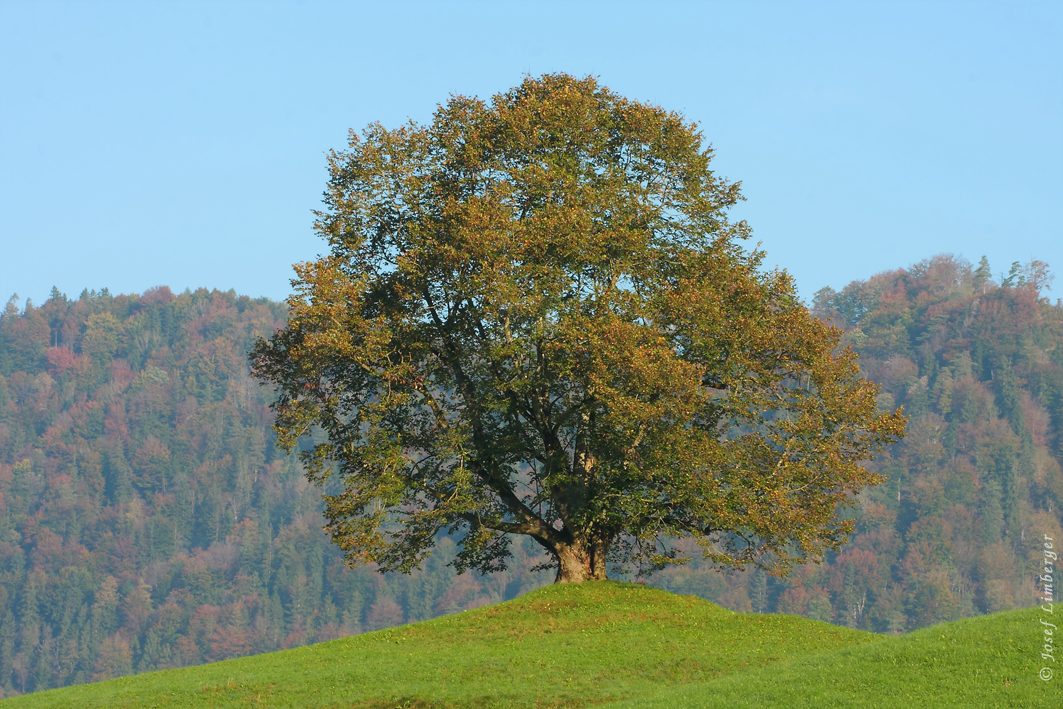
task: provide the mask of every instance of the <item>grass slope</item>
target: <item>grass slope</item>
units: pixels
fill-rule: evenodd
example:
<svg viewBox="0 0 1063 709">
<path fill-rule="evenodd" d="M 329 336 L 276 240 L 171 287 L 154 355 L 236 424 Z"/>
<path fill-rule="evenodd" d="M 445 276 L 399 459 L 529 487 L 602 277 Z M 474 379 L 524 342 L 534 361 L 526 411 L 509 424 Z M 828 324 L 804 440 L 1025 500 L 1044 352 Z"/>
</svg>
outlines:
<svg viewBox="0 0 1063 709">
<path fill-rule="evenodd" d="M 1045 665 L 1058 672 L 1054 662 L 1041 660 L 1042 618 L 1051 621 L 1051 617 L 1036 608 L 1001 613 L 925 628 L 905 636 L 885 638 L 880 642 L 818 653 L 791 663 L 757 668 L 697 685 L 667 690 L 650 699 L 639 699 L 607 704 L 608 709 L 635 707 L 650 709 L 672 709 L 730 707 L 1038 707 L 1063 706 L 1063 675 L 1042 682 L 1038 674 Z"/>
<path fill-rule="evenodd" d="M 696 598 L 679 596 L 639 585 L 606 582 L 568 586 L 549 586 L 510 602 L 420 623 L 291 650 L 182 669 L 157 672 L 4 700 L 2 709 L 58 707 L 357 707 L 381 709 L 396 707 L 579 707 L 620 699 L 652 700 L 653 695 L 685 683 L 703 683 L 822 652 L 881 641 L 881 637 L 792 616 L 737 614 Z"/>
</svg>

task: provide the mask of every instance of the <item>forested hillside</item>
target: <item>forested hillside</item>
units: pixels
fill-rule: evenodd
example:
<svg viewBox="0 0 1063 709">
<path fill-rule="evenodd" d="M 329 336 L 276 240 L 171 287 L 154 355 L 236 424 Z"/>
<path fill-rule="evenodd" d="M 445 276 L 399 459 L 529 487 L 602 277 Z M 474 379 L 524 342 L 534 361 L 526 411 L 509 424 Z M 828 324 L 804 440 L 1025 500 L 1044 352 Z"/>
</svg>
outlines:
<svg viewBox="0 0 1063 709">
<path fill-rule="evenodd" d="M 457 575 L 447 566 L 450 544 L 413 576 L 381 576 L 367 569 L 348 570 L 320 527 L 320 490 L 307 485 L 295 460 L 274 447 L 268 392 L 249 377 L 246 352 L 254 338 L 278 328 L 285 316 L 283 305 L 216 291 L 174 294 L 162 287 L 137 296 L 84 292 L 75 302 L 56 292 L 38 309 L 28 302 L 21 313 L 12 301 L 0 317 L 0 687 L 9 694 L 291 647 L 500 601 L 551 580 L 549 574 L 527 572 L 539 560 L 520 554 L 508 572 L 482 580 Z"/>
<path fill-rule="evenodd" d="M 994 282 L 984 258 L 978 268 L 956 257 L 939 256 L 906 269 L 884 272 L 836 292 L 826 288 L 815 295 L 814 312 L 846 331 L 845 340 L 859 353 L 863 373 L 881 384 L 882 407 L 902 405 L 910 418 L 907 437 L 869 467 L 890 477 L 885 484 L 862 493 L 854 510 L 858 529 L 842 553 L 829 555 L 826 564 L 800 567 L 788 578 L 778 579 L 756 572 L 726 578 L 694 564 L 661 573 L 655 583 L 678 592 L 697 593 L 735 609 L 792 613 L 881 632 L 900 632 L 951 619 L 1033 605 L 1043 535 L 1061 539 L 1060 512 L 1063 499 L 1063 307 L 1040 295 L 1051 280 L 1044 263 L 1014 264 L 1009 275 Z"/>
<path fill-rule="evenodd" d="M 408 577 L 347 569 L 321 529 L 320 491 L 306 484 L 296 460 L 276 448 L 270 426 L 270 392 L 249 378 L 246 352 L 253 339 L 278 327 L 285 317 L 283 305 L 216 291 L 178 294 L 161 287 L 138 296 L 85 292 L 74 301 L 55 291 L 42 307 L 9 305 L 0 317 L 0 686 L 8 694 L 285 648 L 504 600 L 553 579 L 550 573 L 529 570 L 542 559 L 525 543 L 507 572 L 488 577 L 458 576 L 446 565 L 453 547 L 446 539 L 425 567 Z M 854 509 L 858 531 L 844 551 L 781 580 L 758 572 L 724 576 L 695 561 L 660 573 L 649 581 L 675 592 L 698 594 L 737 610 L 792 613 L 882 632 L 901 632 L 944 620 L 1033 604 L 1037 544 L 1045 534 L 1062 539 L 1063 308 L 1041 297 L 1048 273 L 1036 262 L 994 282 L 985 263 L 976 269 L 955 257 L 938 258 L 816 295 L 815 312 L 844 329 L 867 374 L 882 384 L 882 407 L 902 405 L 911 417 L 908 437 L 871 465 L 890 479 L 862 495 Z"/>
</svg>

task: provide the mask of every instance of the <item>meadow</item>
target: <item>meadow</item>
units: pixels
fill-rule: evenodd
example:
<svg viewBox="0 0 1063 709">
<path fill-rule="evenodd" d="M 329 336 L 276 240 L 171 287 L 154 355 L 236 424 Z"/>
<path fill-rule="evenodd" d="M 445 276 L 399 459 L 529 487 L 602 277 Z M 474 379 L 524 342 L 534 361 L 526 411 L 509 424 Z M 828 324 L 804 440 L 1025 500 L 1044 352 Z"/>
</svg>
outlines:
<svg viewBox="0 0 1063 709">
<path fill-rule="evenodd" d="M 912 706 L 1048 706 L 1059 697 L 1058 682 L 1039 680 L 1041 628 L 1037 610 L 1021 610 L 939 625 L 900 637 L 884 636 L 787 615 L 735 613 L 708 602 L 635 584 L 605 582 L 549 586 L 508 602 L 422 622 L 303 647 L 188 668 L 160 671 L 11 698 L 0 703 L 5 709 L 59 707 L 357 707 L 366 709 L 536 707 Z"/>
</svg>

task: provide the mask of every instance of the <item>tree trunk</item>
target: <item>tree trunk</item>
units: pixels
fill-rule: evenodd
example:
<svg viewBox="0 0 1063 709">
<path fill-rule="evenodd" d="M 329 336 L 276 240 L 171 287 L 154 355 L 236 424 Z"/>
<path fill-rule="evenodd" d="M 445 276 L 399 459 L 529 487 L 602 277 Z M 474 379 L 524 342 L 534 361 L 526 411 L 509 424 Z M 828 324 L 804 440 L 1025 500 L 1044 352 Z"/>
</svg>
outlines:
<svg viewBox="0 0 1063 709">
<path fill-rule="evenodd" d="M 608 548 L 608 542 L 599 541 L 587 543 L 575 543 L 561 546 L 555 550 L 559 565 L 555 583 L 580 583 L 586 581 L 607 579 L 606 568 L 606 556 Z"/>
</svg>

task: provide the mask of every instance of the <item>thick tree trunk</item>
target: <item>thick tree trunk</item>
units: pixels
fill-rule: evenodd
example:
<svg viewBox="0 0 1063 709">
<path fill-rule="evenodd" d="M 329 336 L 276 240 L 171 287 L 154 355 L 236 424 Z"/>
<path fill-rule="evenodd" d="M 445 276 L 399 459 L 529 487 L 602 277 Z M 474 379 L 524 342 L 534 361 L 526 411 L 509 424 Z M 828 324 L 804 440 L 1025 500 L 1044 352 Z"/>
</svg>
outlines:
<svg viewBox="0 0 1063 709">
<path fill-rule="evenodd" d="M 592 542 L 590 543 L 575 543 L 562 546 L 554 550 L 559 562 L 558 572 L 554 583 L 577 583 L 594 580 L 606 580 L 606 556 L 608 549 L 608 542 Z"/>
</svg>

